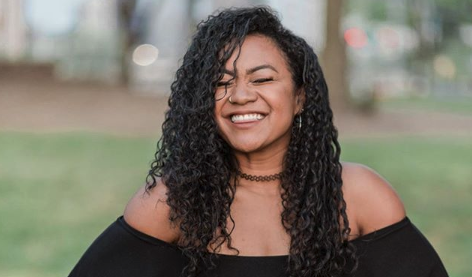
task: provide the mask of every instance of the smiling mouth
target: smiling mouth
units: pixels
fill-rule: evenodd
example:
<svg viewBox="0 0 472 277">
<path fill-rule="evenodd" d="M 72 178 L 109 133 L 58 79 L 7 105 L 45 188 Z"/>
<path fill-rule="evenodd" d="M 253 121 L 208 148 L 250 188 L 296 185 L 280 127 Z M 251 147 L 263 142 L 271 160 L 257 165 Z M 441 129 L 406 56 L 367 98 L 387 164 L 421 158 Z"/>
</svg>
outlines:
<svg viewBox="0 0 472 277">
<path fill-rule="evenodd" d="M 257 121 L 262 120 L 265 116 L 261 114 L 255 113 L 251 114 L 237 115 L 232 115 L 231 117 L 231 121 L 234 123 L 240 123 Z"/>
</svg>

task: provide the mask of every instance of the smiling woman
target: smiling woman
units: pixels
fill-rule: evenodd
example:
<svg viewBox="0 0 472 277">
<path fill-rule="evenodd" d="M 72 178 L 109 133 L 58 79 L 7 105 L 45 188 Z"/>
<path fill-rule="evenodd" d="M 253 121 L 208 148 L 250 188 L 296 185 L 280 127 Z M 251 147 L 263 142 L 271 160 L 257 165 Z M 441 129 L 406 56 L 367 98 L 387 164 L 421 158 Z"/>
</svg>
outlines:
<svg viewBox="0 0 472 277">
<path fill-rule="evenodd" d="M 286 58 L 271 39 L 262 35 L 248 35 L 240 48 L 235 51 L 225 65 L 224 74 L 216 90 L 216 95 L 221 95 L 215 106 L 215 118 L 220 134 L 233 150 L 235 155 L 257 152 L 262 153 L 263 148 L 268 154 L 283 151 L 287 148 L 291 137 L 290 130 L 296 114 L 300 113 L 303 105 L 303 94 L 301 88 L 297 90 L 293 81 Z M 247 166 L 239 164 L 245 171 L 251 171 Z M 241 158 L 236 159 L 242 163 Z"/>
<path fill-rule="evenodd" d="M 272 11 L 267 8 L 258 7 L 226 10 L 200 24 L 173 83 L 161 140 L 146 183 L 131 199 L 124 212 L 89 248 L 69 276 L 230 276 L 268 277 L 279 276 L 360 276 L 405 277 L 448 276 L 441 261 L 429 243 L 407 218 L 402 203 L 388 182 L 371 169 L 358 164 L 341 162 L 337 131 L 333 124 L 326 83 L 316 55 L 306 42 L 283 27 Z"/>
</svg>

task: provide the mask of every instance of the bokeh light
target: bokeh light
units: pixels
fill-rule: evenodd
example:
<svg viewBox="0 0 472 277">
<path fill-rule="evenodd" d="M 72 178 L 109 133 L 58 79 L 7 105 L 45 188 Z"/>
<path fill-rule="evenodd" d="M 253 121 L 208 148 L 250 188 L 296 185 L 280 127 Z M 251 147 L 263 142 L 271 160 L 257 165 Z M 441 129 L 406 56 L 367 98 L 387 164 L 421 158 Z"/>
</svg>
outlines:
<svg viewBox="0 0 472 277">
<path fill-rule="evenodd" d="M 150 44 L 142 44 L 135 48 L 133 52 L 132 59 L 135 64 L 142 66 L 147 66 L 152 64 L 157 60 L 159 52 L 158 48 Z"/>
<path fill-rule="evenodd" d="M 347 29 L 344 33 L 344 38 L 346 42 L 350 47 L 357 48 L 361 48 L 365 47 L 368 43 L 368 38 L 364 30 L 361 29 L 356 27 L 355 27 Z"/>
<path fill-rule="evenodd" d="M 456 66 L 454 62 L 448 57 L 444 55 L 438 55 L 434 60 L 434 69 L 438 75 L 444 78 L 448 79 L 452 79 L 455 77 L 456 71 Z"/>
</svg>

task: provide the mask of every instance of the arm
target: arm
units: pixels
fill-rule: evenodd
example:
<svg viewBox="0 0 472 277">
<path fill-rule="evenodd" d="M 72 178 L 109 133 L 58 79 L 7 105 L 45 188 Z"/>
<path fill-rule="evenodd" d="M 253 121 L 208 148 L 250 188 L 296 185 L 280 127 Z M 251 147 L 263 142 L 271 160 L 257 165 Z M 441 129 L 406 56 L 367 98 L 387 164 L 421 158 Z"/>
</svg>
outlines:
<svg viewBox="0 0 472 277">
<path fill-rule="evenodd" d="M 343 182 L 348 214 L 357 233 L 353 243 L 357 249 L 356 253 L 359 259 L 359 265 L 355 276 L 414 277 L 448 277 L 447 273 L 437 253 L 425 237 L 406 217 L 404 206 L 396 193 L 386 180 L 370 168 L 362 165 L 350 163 L 343 163 Z"/>
<path fill-rule="evenodd" d="M 130 201 L 125 209 L 124 216 L 119 218 L 113 223 L 90 245 L 68 277 L 98 277 L 111 276 L 115 277 L 136 276 L 146 277 L 157 276 L 178 277 L 188 261 L 183 257 L 181 252 L 176 245 L 172 244 L 178 237 L 175 229 L 170 227 L 168 216 L 170 210 L 165 202 L 165 188 L 161 183 L 148 194 L 144 193 L 144 187 L 140 189 Z"/>
<path fill-rule="evenodd" d="M 146 234 L 170 243 L 175 243 L 179 237 L 179 230 L 169 222 L 170 207 L 166 204 L 167 196 L 167 189 L 164 183 L 159 180 L 157 185 L 147 194 L 144 186 L 139 189 L 126 206 L 124 213 L 124 218 L 127 223 L 134 228 Z"/>
<path fill-rule="evenodd" d="M 407 216 L 402 202 L 395 191 L 387 181 L 371 169 L 363 165 L 352 163 L 343 163 L 343 170 L 342 174 L 344 198 L 347 204 L 348 215 L 353 232 L 352 236 L 360 236 L 367 234 L 398 222 Z"/>
</svg>

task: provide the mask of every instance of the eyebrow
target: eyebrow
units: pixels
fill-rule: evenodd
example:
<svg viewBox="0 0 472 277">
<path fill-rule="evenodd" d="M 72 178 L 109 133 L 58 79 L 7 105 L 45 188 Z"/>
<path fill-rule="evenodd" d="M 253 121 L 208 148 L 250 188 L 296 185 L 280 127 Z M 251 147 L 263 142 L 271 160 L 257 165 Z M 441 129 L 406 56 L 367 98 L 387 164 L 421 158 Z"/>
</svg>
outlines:
<svg viewBox="0 0 472 277">
<path fill-rule="evenodd" d="M 272 66 L 268 64 L 264 64 L 246 70 L 246 74 L 251 74 L 259 70 L 266 69 L 270 69 L 278 73 L 278 71 Z M 234 76 L 234 71 L 231 71 L 225 68 L 222 71 L 222 73 L 232 75 L 230 76 Z"/>
<path fill-rule="evenodd" d="M 260 65 L 253 68 L 248 69 L 246 72 L 247 74 L 251 74 L 259 70 L 264 69 L 270 69 L 278 73 L 278 71 L 272 66 L 268 64 L 262 64 L 264 65 Z"/>
</svg>

